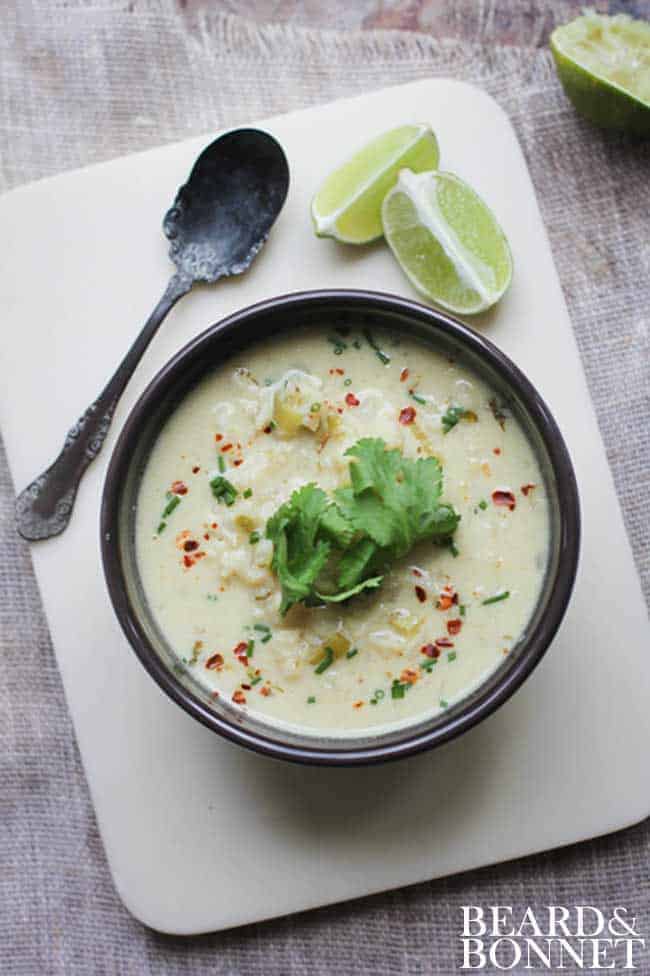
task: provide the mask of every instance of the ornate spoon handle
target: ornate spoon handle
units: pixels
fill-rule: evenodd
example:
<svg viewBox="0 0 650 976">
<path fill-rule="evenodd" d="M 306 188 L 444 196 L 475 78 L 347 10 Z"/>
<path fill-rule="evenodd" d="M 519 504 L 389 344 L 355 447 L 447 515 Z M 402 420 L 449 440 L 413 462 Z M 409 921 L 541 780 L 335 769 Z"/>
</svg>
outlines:
<svg viewBox="0 0 650 976">
<path fill-rule="evenodd" d="M 61 452 L 49 468 L 32 482 L 16 499 L 15 510 L 16 527 L 20 535 L 28 541 L 37 541 L 60 534 L 65 528 L 71 516 L 79 484 L 86 470 L 101 450 L 121 395 L 145 351 L 165 317 L 176 302 L 192 287 L 193 279 L 187 274 L 178 271 L 172 277 L 163 295 L 128 352 L 100 395 L 68 432 Z"/>
</svg>

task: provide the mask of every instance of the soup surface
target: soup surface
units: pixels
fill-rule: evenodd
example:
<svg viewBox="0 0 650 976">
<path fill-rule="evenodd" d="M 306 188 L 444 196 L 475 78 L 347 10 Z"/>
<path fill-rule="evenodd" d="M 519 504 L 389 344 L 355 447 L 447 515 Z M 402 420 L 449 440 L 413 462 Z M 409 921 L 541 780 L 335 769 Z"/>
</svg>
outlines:
<svg viewBox="0 0 650 976">
<path fill-rule="evenodd" d="M 408 722 L 439 712 L 470 692 L 501 663 L 522 633 L 537 602 L 547 562 L 549 519 L 544 485 L 532 447 L 508 409 L 474 373 L 416 340 L 376 333 L 312 329 L 259 342 L 216 370 L 187 395 L 166 423 L 153 448 L 142 479 L 136 515 L 137 558 L 145 593 L 160 629 L 184 666 L 209 690 L 269 721 L 337 735 Z M 302 486 L 312 482 L 329 493 L 350 484 L 350 459 L 344 452 L 365 437 L 379 438 L 409 460 L 435 456 L 443 467 L 442 499 L 461 516 L 454 535 L 442 543 L 420 542 L 386 571 L 380 586 L 342 602 L 308 607 L 299 602 L 281 615 L 281 585 L 272 567 L 274 544 L 266 536 L 267 520 Z"/>
</svg>

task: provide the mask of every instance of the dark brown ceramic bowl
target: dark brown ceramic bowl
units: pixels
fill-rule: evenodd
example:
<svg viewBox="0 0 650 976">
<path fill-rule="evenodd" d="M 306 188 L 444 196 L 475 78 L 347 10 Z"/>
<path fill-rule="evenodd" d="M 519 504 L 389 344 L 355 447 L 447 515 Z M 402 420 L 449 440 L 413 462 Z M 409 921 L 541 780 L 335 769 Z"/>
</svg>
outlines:
<svg viewBox="0 0 650 976">
<path fill-rule="evenodd" d="M 388 295 L 361 291 L 330 290 L 299 293 L 268 300 L 227 317 L 188 344 L 156 375 L 130 413 L 113 452 L 104 487 L 101 514 L 101 541 L 104 569 L 110 596 L 124 633 L 146 669 L 165 692 L 194 718 L 232 741 L 274 757 L 306 763 L 345 765 L 373 763 L 406 756 L 438 745 L 471 728 L 505 702 L 537 665 L 558 629 L 571 595 L 578 561 L 580 528 L 579 501 L 574 472 L 563 438 L 545 403 L 521 371 L 487 339 L 450 317 L 415 302 Z M 339 325 L 374 326 L 414 336 L 462 361 L 486 380 L 499 396 L 505 398 L 529 438 L 539 460 L 550 504 L 551 526 L 550 555 L 539 601 L 524 633 L 496 671 L 469 696 L 438 715 L 392 731 L 339 738 L 279 729 L 221 699 L 214 699 L 179 662 L 159 630 L 146 602 L 135 557 L 134 516 L 140 479 L 154 441 L 173 408 L 206 373 L 260 337 L 295 330 L 314 323 L 330 329 L 333 321 Z"/>
</svg>

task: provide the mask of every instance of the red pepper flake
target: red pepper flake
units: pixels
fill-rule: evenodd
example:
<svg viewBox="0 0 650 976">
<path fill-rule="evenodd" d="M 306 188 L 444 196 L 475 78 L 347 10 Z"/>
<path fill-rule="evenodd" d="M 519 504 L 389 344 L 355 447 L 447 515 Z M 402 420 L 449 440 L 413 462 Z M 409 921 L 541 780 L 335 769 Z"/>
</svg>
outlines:
<svg viewBox="0 0 650 976">
<path fill-rule="evenodd" d="M 246 698 L 243 692 L 239 689 L 234 691 L 232 697 L 232 701 L 237 704 L 241 705 L 246 704 Z"/>
<path fill-rule="evenodd" d="M 408 378 L 410 374 L 410 372 L 408 368 L 403 368 L 400 374 L 400 380 L 401 382 L 405 382 Z"/>
<path fill-rule="evenodd" d="M 197 560 L 204 558 L 207 554 L 203 551 L 199 551 L 194 554 L 194 559 Z"/>
<path fill-rule="evenodd" d="M 209 670 L 220 670 L 224 664 L 224 658 L 220 653 L 216 653 L 209 657 L 205 663 L 205 668 Z"/>
<path fill-rule="evenodd" d="M 419 578 L 421 578 L 423 575 L 422 571 L 421 571 L 417 568 L 413 567 L 412 570 L 413 575 Z"/>
<path fill-rule="evenodd" d="M 270 696 L 272 692 L 270 687 L 266 685 L 260 689 L 260 694 L 265 697 L 266 697 Z"/>
<path fill-rule="evenodd" d="M 183 558 L 183 562 L 186 568 L 191 568 L 195 563 L 194 557 L 186 554 Z"/>
<path fill-rule="evenodd" d="M 530 483 L 521 486 L 521 492 L 525 495 L 523 496 L 528 496 L 530 492 L 536 488 L 536 484 L 532 483 Z"/>
<path fill-rule="evenodd" d="M 183 543 L 183 548 L 186 552 L 190 552 L 194 551 L 199 548 L 199 543 L 195 540 L 189 539 Z"/>
<path fill-rule="evenodd" d="M 359 709 L 363 706 L 364 702 L 360 700 L 353 703 L 353 708 L 358 710 Z"/>
<path fill-rule="evenodd" d="M 218 523 L 214 522 L 212 524 L 211 522 L 211 527 L 214 531 L 215 530 L 218 528 Z"/>
<path fill-rule="evenodd" d="M 343 412 L 343 408 L 339 407 L 338 406 L 337 411 L 340 414 L 344 413 Z"/>
<path fill-rule="evenodd" d="M 493 448 L 493 453 L 498 456 L 499 455 L 501 454 L 501 449 L 502 448 L 497 447 Z"/>
<path fill-rule="evenodd" d="M 415 669 L 411 668 L 405 668 L 400 675 L 400 682 L 403 684 L 408 684 L 412 685 L 416 683 L 419 677 L 418 673 Z"/>
<path fill-rule="evenodd" d="M 236 458 L 233 462 L 233 466 L 237 467 L 241 465 L 243 463 L 243 459 L 241 458 L 237 459 Z"/>
<path fill-rule="evenodd" d="M 454 643 L 446 637 L 441 637 L 434 641 L 435 646 L 440 649 L 446 649 L 454 647 Z"/>
<path fill-rule="evenodd" d="M 399 418 L 399 423 L 403 425 L 407 425 L 411 424 L 414 420 L 416 416 L 416 411 L 414 407 L 409 406 L 404 408 L 400 411 Z"/>
<path fill-rule="evenodd" d="M 271 434 L 273 427 L 269 424 L 263 428 L 263 432 L 266 434 Z"/>
<path fill-rule="evenodd" d="M 174 481 L 171 486 L 171 493 L 178 495 L 185 495 L 188 493 L 188 489 L 183 481 Z"/>
<path fill-rule="evenodd" d="M 247 641 L 240 641 L 233 650 L 233 653 L 241 663 L 246 667 L 248 663 L 247 653 L 248 647 Z"/>
<path fill-rule="evenodd" d="M 195 474 L 199 472 L 200 470 L 200 466 L 194 466 L 192 469 L 192 473 Z"/>
<path fill-rule="evenodd" d="M 210 540 L 210 536 L 208 532 L 204 533 L 204 538 L 207 542 L 208 541 Z"/>
<path fill-rule="evenodd" d="M 450 609 L 452 605 L 458 604 L 458 595 L 449 584 L 442 589 L 437 602 L 437 608 L 441 610 L 446 610 Z"/>
<path fill-rule="evenodd" d="M 233 444 L 229 442 L 221 447 L 221 453 L 225 453 L 229 451 L 233 448 Z"/>
<path fill-rule="evenodd" d="M 218 432 L 215 436 L 215 440 L 216 442 L 220 442 L 223 438 L 223 435 L 219 433 Z"/>
<path fill-rule="evenodd" d="M 345 396 L 345 401 L 348 406 L 354 407 L 359 406 L 360 402 L 358 398 L 351 392 Z"/>
<path fill-rule="evenodd" d="M 514 493 L 508 490 L 495 490 L 492 494 L 492 500 L 495 506 L 502 507 L 506 507 L 512 512 L 516 506 L 516 501 Z"/>
<path fill-rule="evenodd" d="M 421 647 L 421 653 L 430 658 L 436 659 L 440 657 L 440 650 L 432 644 L 430 643 Z"/>
<path fill-rule="evenodd" d="M 242 683 L 241 686 L 241 687 L 243 690 L 250 691 L 252 687 L 251 685 L 246 683 Z"/>
<path fill-rule="evenodd" d="M 414 586 L 416 596 L 420 603 L 424 603 L 427 598 L 427 594 L 425 589 L 419 585 Z"/>
<path fill-rule="evenodd" d="M 455 619 L 447 620 L 447 627 L 448 633 L 452 636 L 457 635 L 460 631 L 462 627 L 462 620 L 459 618 Z"/>
</svg>

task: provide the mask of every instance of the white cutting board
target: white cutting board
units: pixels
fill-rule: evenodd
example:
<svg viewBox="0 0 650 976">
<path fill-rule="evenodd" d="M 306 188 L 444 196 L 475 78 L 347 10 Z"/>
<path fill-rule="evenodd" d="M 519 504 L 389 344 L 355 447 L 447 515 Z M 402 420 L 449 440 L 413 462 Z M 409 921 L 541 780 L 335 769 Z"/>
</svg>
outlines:
<svg viewBox="0 0 650 976">
<path fill-rule="evenodd" d="M 133 915 L 161 932 L 196 933 L 231 926 L 443 875 L 592 837 L 637 822 L 650 812 L 647 748 L 650 737 L 650 657 L 645 607 L 553 261 L 523 157 L 507 117 L 486 94 L 465 84 L 433 79 L 261 122 L 284 145 L 293 174 L 289 199 L 267 245 L 247 275 L 189 294 L 172 312 L 123 398 L 105 451 L 85 476 L 71 525 L 62 537 L 32 547 L 34 563 L 110 866 L 120 896 Z M 584 541 L 577 588 L 560 633 L 540 667 L 508 704 L 476 729 L 438 751 L 392 765 L 359 770 L 307 768 L 274 762 L 227 743 L 195 722 L 164 696 L 138 663 L 116 623 L 105 592 L 99 559 L 98 508 L 104 471 L 117 431 L 146 382 L 180 346 L 214 321 L 244 305 L 287 291 L 330 286 L 374 288 L 414 297 L 384 245 L 354 249 L 315 239 L 310 226 L 309 199 L 323 176 L 348 152 L 378 132 L 406 121 L 431 121 L 440 139 L 442 165 L 470 181 L 492 206 L 511 241 L 516 269 L 511 291 L 480 327 L 526 371 L 556 413 L 574 459 L 583 503 Z M 209 135 L 75 172 L 12 191 L 0 201 L 0 304 L 4 326 L 0 415 L 15 484 L 20 489 L 58 453 L 64 432 L 95 396 L 164 288 L 170 270 L 160 220 Z"/>
</svg>

